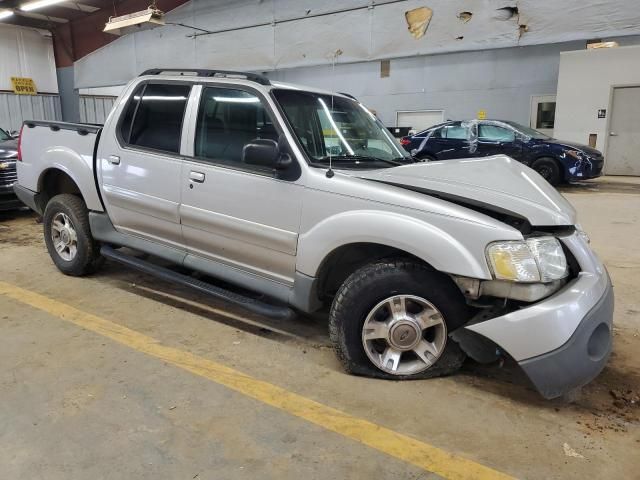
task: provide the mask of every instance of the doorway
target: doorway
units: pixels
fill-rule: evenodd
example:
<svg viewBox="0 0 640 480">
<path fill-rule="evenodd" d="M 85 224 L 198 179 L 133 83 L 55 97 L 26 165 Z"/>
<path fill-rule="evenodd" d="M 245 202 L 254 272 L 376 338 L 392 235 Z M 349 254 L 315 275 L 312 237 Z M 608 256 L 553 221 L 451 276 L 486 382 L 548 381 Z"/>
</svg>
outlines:
<svg viewBox="0 0 640 480">
<path fill-rule="evenodd" d="M 605 168 L 606 173 L 612 175 L 627 175 L 640 176 L 640 86 L 632 87 L 614 87 L 611 105 L 611 115 L 609 126 L 606 161 Z"/>
<path fill-rule="evenodd" d="M 553 135 L 555 121 L 556 99 L 556 95 L 533 95 L 531 98 L 530 121 L 530 127 L 541 132 L 542 133 L 552 137 Z"/>
</svg>

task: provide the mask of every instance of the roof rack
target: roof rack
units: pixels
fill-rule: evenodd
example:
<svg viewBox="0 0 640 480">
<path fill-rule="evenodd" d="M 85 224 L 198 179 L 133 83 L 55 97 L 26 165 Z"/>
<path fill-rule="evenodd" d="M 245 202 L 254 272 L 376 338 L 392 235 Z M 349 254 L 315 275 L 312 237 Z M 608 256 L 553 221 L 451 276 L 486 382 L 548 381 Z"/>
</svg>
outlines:
<svg viewBox="0 0 640 480">
<path fill-rule="evenodd" d="M 157 68 L 156 68 L 143 71 L 140 76 L 149 75 L 158 75 L 166 73 L 174 74 L 182 76 L 218 77 L 243 77 L 248 80 L 264 85 L 271 85 L 269 79 L 263 75 L 252 73 L 234 71 L 218 70 L 201 69 Z"/>
</svg>

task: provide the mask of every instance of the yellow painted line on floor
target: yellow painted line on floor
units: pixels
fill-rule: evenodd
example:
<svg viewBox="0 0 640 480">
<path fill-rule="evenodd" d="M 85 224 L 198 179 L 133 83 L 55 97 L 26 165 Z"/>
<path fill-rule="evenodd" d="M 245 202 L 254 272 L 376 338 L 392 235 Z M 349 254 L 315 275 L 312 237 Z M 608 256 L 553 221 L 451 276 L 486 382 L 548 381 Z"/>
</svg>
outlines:
<svg viewBox="0 0 640 480">
<path fill-rule="evenodd" d="M 242 394 L 360 443 L 448 479 L 469 479 L 486 480 L 514 478 L 503 473 L 363 419 L 348 414 L 264 381 L 252 377 L 214 361 L 174 348 L 162 345 L 157 340 L 121 325 L 83 311 L 58 301 L 11 284 L 0 281 L 0 294 L 60 318 L 138 351 L 160 359 L 175 366 L 225 386 Z"/>
</svg>

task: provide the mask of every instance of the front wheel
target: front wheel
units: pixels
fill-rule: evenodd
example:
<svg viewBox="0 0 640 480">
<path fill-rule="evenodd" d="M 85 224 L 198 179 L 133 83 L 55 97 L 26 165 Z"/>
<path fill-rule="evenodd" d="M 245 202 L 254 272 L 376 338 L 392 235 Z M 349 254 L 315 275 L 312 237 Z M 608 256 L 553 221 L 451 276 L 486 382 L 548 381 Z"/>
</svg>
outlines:
<svg viewBox="0 0 640 480">
<path fill-rule="evenodd" d="M 561 183 L 561 173 L 560 168 L 557 162 L 553 158 L 547 157 L 543 157 L 545 158 L 540 158 L 533 162 L 531 168 L 538 172 L 548 183 L 555 186 Z"/>
<path fill-rule="evenodd" d="M 53 197 L 47 204 L 43 218 L 45 241 L 49 254 L 58 269 L 67 275 L 76 276 L 82 276 L 94 272 L 102 263 L 103 259 L 99 253 L 99 245 L 93 239 L 90 229 L 87 208 L 84 201 L 79 197 L 69 194 L 63 194 Z"/>
<path fill-rule="evenodd" d="M 338 356 L 347 371 L 352 374 L 391 379 L 429 378 L 454 373 L 462 364 L 466 356 L 448 334 L 469 320 L 469 311 L 461 294 L 450 279 L 420 263 L 404 259 L 395 259 L 368 265 L 354 272 L 340 288 L 333 302 L 329 318 L 330 336 Z"/>
</svg>

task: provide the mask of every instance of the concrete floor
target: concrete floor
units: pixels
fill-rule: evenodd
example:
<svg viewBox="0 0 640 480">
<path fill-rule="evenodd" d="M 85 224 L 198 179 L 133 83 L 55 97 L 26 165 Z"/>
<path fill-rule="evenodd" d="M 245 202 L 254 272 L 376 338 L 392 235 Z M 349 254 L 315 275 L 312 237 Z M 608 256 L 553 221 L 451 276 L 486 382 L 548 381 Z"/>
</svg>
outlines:
<svg viewBox="0 0 640 480">
<path fill-rule="evenodd" d="M 640 364 L 636 356 L 640 346 L 640 222 L 640 181 L 606 177 L 596 182 L 563 188 L 563 192 L 578 209 L 581 222 L 610 271 L 616 291 L 614 354 L 603 374 L 585 389 L 575 404 L 542 400 L 513 365 L 476 366 L 470 362 L 457 376 L 427 381 L 391 382 L 352 377 L 344 374 L 329 346 L 323 318 L 301 318 L 287 323 L 262 318 L 112 264 L 90 279 L 68 278 L 57 272 L 48 258 L 35 217 L 27 212 L 0 215 L 0 281 L 32 291 L 142 333 L 166 345 L 230 367 L 313 400 L 516 477 L 536 479 L 605 478 L 636 478 L 640 469 Z M 63 320 L 57 312 L 45 312 L 0 294 L 0 462 L 3 478 L 83 479 L 88 478 L 210 479 L 267 478 L 439 478 L 431 473 L 222 386 Z"/>
</svg>

